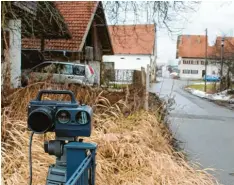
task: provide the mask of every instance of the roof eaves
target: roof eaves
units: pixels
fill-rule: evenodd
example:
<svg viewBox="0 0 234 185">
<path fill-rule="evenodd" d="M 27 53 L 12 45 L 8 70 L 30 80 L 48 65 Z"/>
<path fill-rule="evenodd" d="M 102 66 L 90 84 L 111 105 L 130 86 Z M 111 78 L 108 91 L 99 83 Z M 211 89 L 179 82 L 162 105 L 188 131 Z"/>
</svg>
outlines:
<svg viewBox="0 0 234 185">
<path fill-rule="evenodd" d="M 148 56 L 153 54 L 150 53 L 114 53 L 114 55 L 141 55 Z"/>
<path fill-rule="evenodd" d="M 104 12 L 104 21 L 106 25 L 107 33 L 108 35 L 111 48 L 112 54 L 114 54 L 114 51 L 111 38 L 110 32 L 108 27 L 106 17 Z M 100 3 L 102 8 L 103 8 L 102 2 Z"/>
<path fill-rule="evenodd" d="M 88 24 L 86 28 L 85 34 L 83 36 L 81 44 L 80 44 L 78 52 L 81 52 L 85 43 L 86 39 L 90 29 L 95 15 L 99 4 L 100 2 L 101 1 L 97 1 L 96 4 L 95 8 L 92 14 Z"/>
<path fill-rule="evenodd" d="M 48 51 L 48 52 L 52 51 L 59 52 L 64 52 L 64 51 L 72 53 L 77 53 L 77 50 L 65 50 L 51 49 L 44 49 L 44 51 Z M 23 48 L 20 50 L 26 51 L 30 51 L 28 50 L 33 51 L 31 50 L 35 51 L 39 51 L 42 49 L 38 48 Z"/>
</svg>

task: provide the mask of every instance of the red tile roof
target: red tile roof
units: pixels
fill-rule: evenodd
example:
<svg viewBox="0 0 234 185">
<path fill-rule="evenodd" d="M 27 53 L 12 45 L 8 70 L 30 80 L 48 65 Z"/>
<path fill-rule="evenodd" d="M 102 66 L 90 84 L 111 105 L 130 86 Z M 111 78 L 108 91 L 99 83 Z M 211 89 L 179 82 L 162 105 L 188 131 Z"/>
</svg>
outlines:
<svg viewBox="0 0 234 185">
<path fill-rule="evenodd" d="M 207 36 L 199 35 L 183 35 L 178 37 L 177 48 L 177 55 L 178 57 L 193 58 L 205 58 L 206 37 Z M 207 55 L 211 55 L 212 51 L 212 47 L 208 46 L 207 49 Z"/>
<path fill-rule="evenodd" d="M 89 30 L 90 22 L 91 21 L 99 3 L 99 1 L 68 1 L 64 2 L 60 1 L 56 1 L 55 4 L 58 9 L 63 16 L 66 23 L 71 34 L 72 38 L 67 40 L 63 39 L 55 40 L 56 39 L 50 40 L 45 40 L 45 50 L 56 50 L 77 51 L 82 50 L 82 45 L 88 30 Z M 26 38 L 28 39 L 22 39 L 22 47 L 25 49 L 40 49 L 40 40 L 38 39 L 30 39 Z"/>
<path fill-rule="evenodd" d="M 178 57 L 191 58 L 205 58 L 206 37 L 207 36 L 201 35 L 183 35 L 178 37 L 177 46 L 177 59 Z M 220 53 L 221 39 L 223 37 L 217 37 L 214 46 L 209 46 L 207 42 L 207 54 L 208 58 L 220 57 Z M 234 37 L 225 37 L 224 45 L 224 49 L 225 55 L 229 55 L 229 57 L 231 52 L 233 57 L 234 55 Z"/>
<path fill-rule="evenodd" d="M 233 59 L 234 57 L 234 37 L 224 37 L 224 58 L 229 58 L 229 57 Z M 215 57 L 219 57 L 220 59 L 221 55 L 221 43 L 222 37 L 217 37 L 216 39 L 216 43 L 215 43 L 213 52 L 215 56 Z"/>
<path fill-rule="evenodd" d="M 112 44 L 114 50 L 114 54 L 153 54 L 154 43 L 155 39 L 155 26 L 151 24 L 152 25 L 121 25 L 109 26 L 109 30 L 110 32 Z"/>
</svg>

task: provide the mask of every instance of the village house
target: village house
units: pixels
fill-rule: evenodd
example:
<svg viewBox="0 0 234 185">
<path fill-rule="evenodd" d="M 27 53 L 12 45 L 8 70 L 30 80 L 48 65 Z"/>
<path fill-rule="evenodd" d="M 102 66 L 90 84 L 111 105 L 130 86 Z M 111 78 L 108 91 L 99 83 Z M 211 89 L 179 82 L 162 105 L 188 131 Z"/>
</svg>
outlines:
<svg viewBox="0 0 234 185">
<path fill-rule="evenodd" d="M 206 48 L 206 36 L 202 35 L 182 35 L 178 37 L 177 43 L 177 47 L 176 58 L 179 59 L 179 66 L 178 64 L 180 79 L 201 79 L 204 77 L 205 73 Z M 217 37 L 215 42 L 213 46 L 209 46 L 207 42 L 207 75 L 220 75 L 220 71 L 221 49 L 221 37 Z M 233 56 L 234 48 L 229 47 L 232 42 L 234 47 L 234 38 L 230 37 L 224 37 L 224 52 L 223 57 L 226 62 L 230 57 L 231 52 Z M 227 73 L 227 66 L 224 62 L 224 74 Z M 232 52 L 229 51 L 231 48 Z"/>
<path fill-rule="evenodd" d="M 157 56 L 156 45 L 156 28 L 154 24 L 148 24 L 146 25 L 119 25 L 109 26 L 109 29 L 114 52 L 114 55 L 104 55 L 102 60 L 106 63 L 114 63 L 114 69 L 128 69 L 141 70 L 141 67 L 144 67 L 146 69 L 148 63 L 150 66 L 151 81 L 154 81 L 155 77 L 156 69 L 156 60 Z"/>
<path fill-rule="evenodd" d="M 80 63 L 84 63 L 88 64 L 94 68 L 97 77 L 98 84 L 100 81 L 100 67 L 103 55 L 113 54 L 112 46 L 111 41 L 109 34 L 106 20 L 103 8 L 102 2 L 98 1 L 95 2 L 91 1 L 72 1 L 62 2 L 58 1 L 54 2 L 56 7 L 59 11 L 63 17 L 66 24 L 71 35 L 71 39 L 39 39 L 31 38 L 23 39 L 22 44 L 23 56 L 22 54 L 23 67 L 24 69 L 32 67 L 46 60 L 61 61 L 65 61 Z"/>
<path fill-rule="evenodd" d="M 205 60 L 206 36 L 200 35 L 182 35 L 178 37 L 177 44 L 177 49 L 176 58 L 179 59 L 179 66 L 178 64 L 180 78 L 195 79 L 202 79 L 205 74 Z M 211 75 L 212 74 L 217 75 L 218 73 L 218 66 L 217 66 L 215 61 L 208 57 L 207 74 L 207 75 Z M 211 56 L 212 54 L 212 47 L 208 45 L 207 50 L 207 56 Z"/>
</svg>

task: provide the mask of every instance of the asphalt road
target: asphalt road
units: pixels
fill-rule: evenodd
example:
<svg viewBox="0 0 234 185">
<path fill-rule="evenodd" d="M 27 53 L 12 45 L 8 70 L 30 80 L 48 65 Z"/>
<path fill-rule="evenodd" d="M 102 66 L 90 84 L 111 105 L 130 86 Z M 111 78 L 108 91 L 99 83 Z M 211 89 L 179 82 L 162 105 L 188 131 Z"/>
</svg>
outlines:
<svg viewBox="0 0 234 185">
<path fill-rule="evenodd" d="M 177 139 L 181 141 L 181 147 L 187 152 L 189 159 L 193 162 L 199 163 L 204 168 L 215 168 L 216 172 L 210 172 L 217 178 L 219 182 L 225 185 L 234 185 L 234 112 L 224 107 L 219 106 L 213 103 L 190 94 L 181 88 L 189 82 L 185 81 L 168 79 L 162 79 L 161 83 L 153 84 L 151 86 L 150 91 L 156 93 L 165 98 L 174 97 L 175 103 L 172 107 L 173 108 L 170 112 L 171 129 Z"/>
</svg>

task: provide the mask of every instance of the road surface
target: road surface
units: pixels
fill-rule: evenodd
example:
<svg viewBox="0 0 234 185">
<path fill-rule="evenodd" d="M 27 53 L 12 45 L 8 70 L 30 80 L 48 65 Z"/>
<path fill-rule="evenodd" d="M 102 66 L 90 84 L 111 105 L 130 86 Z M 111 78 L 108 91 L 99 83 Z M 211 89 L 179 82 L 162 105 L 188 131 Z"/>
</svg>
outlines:
<svg viewBox="0 0 234 185">
<path fill-rule="evenodd" d="M 213 103 L 190 94 L 181 88 L 189 82 L 185 81 L 168 79 L 162 79 L 161 83 L 153 84 L 151 86 L 150 91 L 156 93 L 165 98 L 169 96 L 174 97 L 175 103 L 172 110 L 170 112 L 171 129 L 176 138 L 183 142 L 180 147 L 184 148 L 188 155 L 190 160 L 194 162 L 198 162 L 203 168 L 214 168 L 217 170 L 213 173 L 219 182 L 225 185 L 234 185 L 234 112 L 224 107 L 219 106 Z"/>
</svg>

